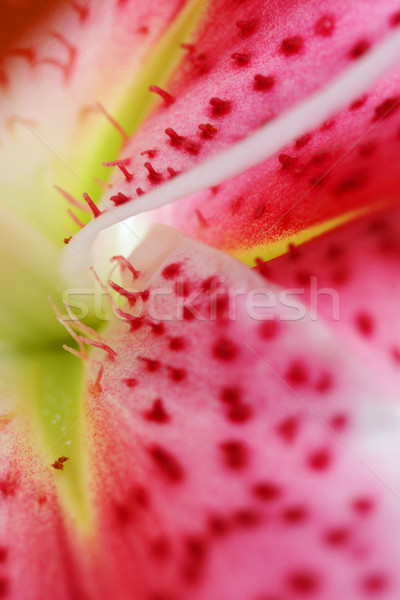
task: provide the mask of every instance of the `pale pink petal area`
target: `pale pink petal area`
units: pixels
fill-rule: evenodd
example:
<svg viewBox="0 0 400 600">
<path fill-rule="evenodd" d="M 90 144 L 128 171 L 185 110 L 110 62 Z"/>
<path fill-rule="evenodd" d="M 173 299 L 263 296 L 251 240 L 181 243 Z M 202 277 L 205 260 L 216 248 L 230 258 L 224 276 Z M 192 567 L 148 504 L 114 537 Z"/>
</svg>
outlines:
<svg viewBox="0 0 400 600">
<path fill-rule="evenodd" d="M 138 600 L 258 600 L 337 599 L 367 600 L 371 598 L 394 600 L 400 593 L 398 569 L 399 480 L 395 457 L 399 451 L 398 399 L 393 394 L 395 377 L 381 381 L 381 368 L 365 370 L 362 352 L 346 348 L 338 331 L 317 320 L 298 302 L 303 317 L 293 321 L 294 306 L 284 302 L 281 289 L 227 256 L 159 227 L 133 255 L 130 264 L 142 274 L 125 269 L 124 288 L 113 285 L 128 302 L 116 312 L 106 332 L 107 342 L 117 354 L 105 360 L 101 351 L 93 357 L 87 385 L 87 440 L 92 476 L 91 482 L 99 570 L 98 581 L 106 597 L 131 598 L 133 593 Z"/>
<path fill-rule="evenodd" d="M 122 158 L 128 158 L 133 179 L 128 181 L 120 173 L 115 176 L 113 189 L 105 194 L 106 205 L 112 208 L 132 199 L 132 208 L 137 197 L 231 145 L 305 99 L 362 58 L 399 23 L 397 2 L 285 2 L 216 2 L 211 3 L 187 49 L 187 57 L 167 86 L 168 94 L 124 149 Z M 242 176 L 164 209 L 151 217 L 177 227 L 189 235 L 237 254 L 249 249 L 382 200 L 397 201 L 396 157 L 399 147 L 398 134 L 398 71 L 386 76 L 371 90 L 329 121 L 295 139 L 288 148 Z"/>
</svg>

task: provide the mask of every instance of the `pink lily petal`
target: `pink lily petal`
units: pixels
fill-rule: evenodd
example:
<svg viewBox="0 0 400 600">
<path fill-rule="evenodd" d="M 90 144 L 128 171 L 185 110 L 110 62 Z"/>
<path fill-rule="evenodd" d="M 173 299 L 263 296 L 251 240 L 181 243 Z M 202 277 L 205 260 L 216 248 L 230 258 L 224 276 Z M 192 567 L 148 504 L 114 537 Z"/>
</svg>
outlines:
<svg viewBox="0 0 400 600">
<path fill-rule="evenodd" d="M 399 243 L 400 229 L 400 213 L 397 209 L 364 218 L 353 224 L 346 225 L 304 244 L 301 248 L 291 247 L 289 254 L 266 263 L 260 267 L 268 275 L 268 279 L 283 287 L 296 289 L 292 297 L 298 298 L 309 306 L 315 317 L 327 323 L 341 339 L 346 348 L 362 357 L 363 369 L 372 371 L 381 377 L 383 391 L 387 385 L 393 397 L 397 396 L 400 383 L 400 327 L 398 303 L 400 296 L 400 247 Z"/>
<path fill-rule="evenodd" d="M 398 452 L 398 403 L 393 396 L 390 378 L 382 388 L 380 370 L 364 372 L 362 352 L 347 351 L 337 331 L 313 320 L 305 308 L 303 320 L 290 320 L 291 311 L 280 300 L 279 289 L 228 256 L 158 228 L 132 256 L 132 266 L 143 274 L 135 281 L 128 271 L 124 286 L 141 292 L 108 327 L 107 342 L 117 354 L 113 361 L 97 355 L 88 378 L 88 444 L 93 472 L 92 487 L 97 535 L 101 550 L 98 582 L 107 597 L 130 598 L 133 592 L 138 600 L 184 599 L 275 600 L 306 598 L 333 600 L 340 598 L 393 600 L 400 592 L 397 558 L 399 550 L 397 537 L 399 478 L 393 455 Z M 249 310 L 249 297 L 267 290 L 277 301 L 274 308 Z M 389 422 L 378 423 L 373 419 L 384 403 Z M 208 318 L 214 306 L 216 319 Z M 235 320 L 228 316 L 235 306 Z"/>
<path fill-rule="evenodd" d="M 359 59 L 398 23 L 398 5 L 394 2 L 375 3 L 371 2 L 325 3 L 309 1 L 304 3 L 258 2 L 240 4 L 212 3 L 184 62 L 167 87 L 174 102 L 167 101 L 147 120 L 124 150 L 124 157 L 129 157 L 134 180 L 129 182 L 118 176 L 109 196 L 111 206 L 136 197 L 234 143 L 320 88 L 336 75 Z M 396 201 L 398 180 L 394 157 L 399 147 L 397 132 L 398 79 L 396 71 L 383 79 L 364 97 L 316 130 L 307 132 L 281 153 L 240 177 L 168 208 L 154 216 L 206 242 L 237 253 L 360 208 L 384 201 Z"/>
</svg>

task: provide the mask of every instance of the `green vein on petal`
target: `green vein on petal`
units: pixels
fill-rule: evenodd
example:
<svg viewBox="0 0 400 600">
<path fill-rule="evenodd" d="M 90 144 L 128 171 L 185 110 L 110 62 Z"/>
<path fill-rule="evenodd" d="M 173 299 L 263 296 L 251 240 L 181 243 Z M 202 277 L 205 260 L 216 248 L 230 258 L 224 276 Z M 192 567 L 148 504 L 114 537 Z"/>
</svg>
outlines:
<svg viewBox="0 0 400 600">
<path fill-rule="evenodd" d="M 40 447 L 41 461 L 53 474 L 61 503 L 67 513 L 85 526 L 90 526 L 89 519 L 84 458 L 85 454 L 82 448 L 82 408 L 81 404 L 83 367 L 80 361 L 63 351 L 48 350 L 33 354 L 16 358 L 19 376 L 21 395 L 28 403 L 27 409 L 32 411 L 32 420 L 36 442 Z M 68 459 L 60 470 L 52 466 L 61 456 Z"/>
</svg>

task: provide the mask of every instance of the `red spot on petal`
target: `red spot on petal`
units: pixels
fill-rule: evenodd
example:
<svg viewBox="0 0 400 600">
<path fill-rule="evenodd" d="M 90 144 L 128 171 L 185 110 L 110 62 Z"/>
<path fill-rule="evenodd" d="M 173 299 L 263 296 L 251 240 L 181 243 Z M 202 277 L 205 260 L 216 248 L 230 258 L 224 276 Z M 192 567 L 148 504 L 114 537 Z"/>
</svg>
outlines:
<svg viewBox="0 0 400 600">
<path fill-rule="evenodd" d="M 374 322 L 372 316 L 367 313 L 359 313 L 355 318 L 355 323 L 358 329 L 363 336 L 369 337 L 373 334 L 374 330 Z"/>
<path fill-rule="evenodd" d="M 242 36 L 244 37 L 248 37 L 252 35 L 255 31 L 257 27 L 257 21 L 255 20 L 240 20 L 236 22 L 236 26 L 239 30 Z"/>
<path fill-rule="evenodd" d="M 312 135 L 310 134 L 306 134 L 296 140 L 295 145 L 297 149 L 301 149 L 302 148 L 308 144 L 312 137 Z"/>
<path fill-rule="evenodd" d="M 223 100 L 216 97 L 212 97 L 209 102 L 212 108 L 211 112 L 213 116 L 217 117 L 224 116 L 231 112 L 232 105 L 231 101 Z"/>
<path fill-rule="evenodd" d="M 119 192 L 115 195 L 111 196 L 110 200 L 117 206 L 125 203 L 129 201 L 131 198 L 120 192 Z"/>
<path fill-rule="evenodd" d="M 281 488 L 273 482 L 262 482 L 254 485 L 252 488 L 253 495 L 259 499 L 265 501 L 272 501 L 278 499 L 281 495 Z"/>
<path fill-rule="evenodd" d="M 335 21 L 333 17 L 328 15 L 324 15 L 316 22 L 315 27 L 315 34 L 325 37 L 329 37 L 333 34 L 335 27 Z"/>
<path fill-rule="evenodd" d="M 382 119 L 387 118 L 392 115 L 396 111 L 397 111 L 400 105 L 400 97 L 392 97 L 385 100 L 375 108 L 374 122 Z"/>
<path fill-rule="evenodd" d="M 149 411 L 145 412 L 144 416 L 147 420 L 162 424 L 168 423 L 170 421 L 170 417 L 165 410 L 162 400 L 159 398 L 154 401 L 153 405 Z"/>
<path fill-rule="evenodd" d="M 185 141 L 185 137 L 184 137 L 180 135 L 173 129 L 169 127 L 165 129 L 165 133 L 167 134 L 170 139 L 170 142 L 172 146 L 177 147 L 181 147 L 184 141 Z"/>
<path fill-rule="evenodd" d="M 184 338 L 180 337 L 174 337 L 170 339 L 169 345 L 171 350 L 178 351 L 183 350 L 186 346 Z"/>
<path fill-rule="evenodd" d="M 218 131 L 216 127 L 209 123 L 205 123 L 207 124 L 199 124 L 198 127 L 201 132 L 201 137 L 205 139 L 210 139 L 216 135 L 217 131 Z"/>
<path fill-rule="evenodd" d="M 238 66 L 243 67 L 241 66 L 246 66 L 250 63 L 251 55 L 247 53 L 240 52 L 236 52 L 231 55 L 231 57 L 235 62 Z"/>
<path fill-rule="evenodd" d="M 180 483 L 184 477 L 184 473 L 182 467 L 175 457 L 168 451 L 159 445 L 154 445 L 149 449 L 149 453 L 154 462 L 166 478 L 168 480 L 172 483 Z"/>
<path fill-rule="evenodd" d="M 374 503 L 372 499 L 368 498 L 357 498 L 353 501 L 352 505 L 353 509 L 358 513 L 362 515 L 365 515 L 370 514 L 374 507 Z"/>
<path fill-rule="evenodd" d="M 280 436 L 288 443 L 293 442 L 297 436 L 299 429 L 299 419 L 295 417 L 289 417 L 281 422 L 277 427 L 277 431 Z"/>
<path fill-rule="evenodd" d="M 320 471 L 327 469 L 331 463 L 331 457 L 330 452 L 326 449 L 321 449 L 311 454 L 308 458 L 308 464 L 313 470 Z"/>
<path fill-rule="evenodd" d="M 245 468 L 248 464 L 249 460 L 248 452 L 246 447 L 243 442 L 237 441 L 228 441 L 220 444 L 220 448 L 222 452 L 224 462 L 226 466 L 233 470 L 241 470 Z"/>
<path fill-rule="evenodd" d="M 298 524 L 302 522 L 306 519 L 308 515 L 307 511 L 304 507 L 300 506 L 292 506 L 285 509 L 282 513 L 282 517 L 287 523 L 294 524 Z"/>
<path fill-rule="evenodd" d="M 352 59 L 357 59 L 364 55 L 370 48 L 371 46 L 370 42 L 366 40 L 360 40 L 353 46 L 349 52 L 349 57 Z"/>
<path fill-rule="evenodd" d="M 290 37 L 286 38 L 282 41 L 280 49 L 282 53 L 286 56 L 291 56 L 299 53 L 302 49 L 304 45 L 303 37 L 297 35 Z"/>
<path fill-rule="evenodd" d="M 258 331 L 261 338 L 265 340 L 269 340 L 274 338 L 277 336 L 279 329 L 279 323 L 275 320 L 268 320 L 270 321 L 265 321 L 260 324 Z"/>
<path fill-rule="evenodd" d="M 154 169 L 151 163 L 147 161 L 144 165 L 148 172 L 148 178 L 151 183 L 156 184 L 160 183 L 162 180 L 162 175 Z"/>
<path fill-rule="evenodd" d="M 271 76 L 265 76 L 261 74 L 256 74 L 254 77 L 254 81 L 253 86 L 254 90 L 261 91 L 266 91 L 270 90 L 274 87 L 275 83 L 275 77 Z"/>
<path fill-rule="evenodd" d="M 235 359 L 238 353 L 238 347 L 230 340 L 226 338 L 219 338 L 214 344 L 212 348 L 213 353 L 216 358 L 227 361 L 230 361 Z"/>
<path fill-rule="evenodd" d="M 386 589 L 388 582 L 386 576 L 381 574 L 372 574 L 365 577 L 361 585 L 364 591 L 372 595 L 378 594 Z"/>
<path fill-rule="evenodd" d="M 392 27 L 396 27 L 400 25 L 400 11 L 396 11 L 390 18 L 390 24 Z"/>
<path fill-rule="evenodd" d="M 170 280 L 176 278 L 181 272 L 181 264 L 179 263 L 170 263 L 170 264 L 166 266 L 163 270 L 161 274 L 165 279 Z"/>
<path fill-rule="evenodd" d="M 302 594 L 302 595 L 314 593 L 318 589 L 319 585 L 319 581 L 315 574 L 307 571 L 300 571 L 291 574 L 288 579 L 289 586 L 291 590 L 297 594 Z"/>
<path fill-rule="evenodd" d="M 296 360 L 298 361 L 293 362 L 289 368 L 286 374 L 286 378 L 289 383 L 295 385 L 301 385 L 305 384 L 308 380 L 309 374 L 308 376 L 308 371 L 304 364 L 300 360 Z"/>
<path fill-rule="evenodd" d="M 212 535 L 216 537 L 221 537 L 225 535 L 229 531 L 230 527 L 229 521 L 225 518 L 219 515 L 215 514 L 210 516 L 208 521 L 209 529 Z"/>
<path fill-rule="evenodd" d="M 350 533 L 348 529 L 343 527 L 339 528 L 332 529 L 326 532 L 324 536 L 325 541 L 328 545 L 333 546 L 340 546 L 345 544 L 349 540 Z"/>
</svg>

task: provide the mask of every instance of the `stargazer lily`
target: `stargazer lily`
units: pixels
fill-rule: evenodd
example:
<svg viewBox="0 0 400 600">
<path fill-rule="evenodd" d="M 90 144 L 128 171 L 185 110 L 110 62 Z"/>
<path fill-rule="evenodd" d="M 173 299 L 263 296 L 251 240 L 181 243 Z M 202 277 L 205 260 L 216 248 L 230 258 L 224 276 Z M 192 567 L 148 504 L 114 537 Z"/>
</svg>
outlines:
<svg viewBox="0 0 400 600">
<path fill-rule="evenodd" d="M 112 0 L 7 1 L 0 7 L 0 249 L 1 271 L 0 304 L 0 598 L 12 600 L 397 600 L 400 596 L 400 210 L 400 4 L 394 0 Z"/>
</svg>

